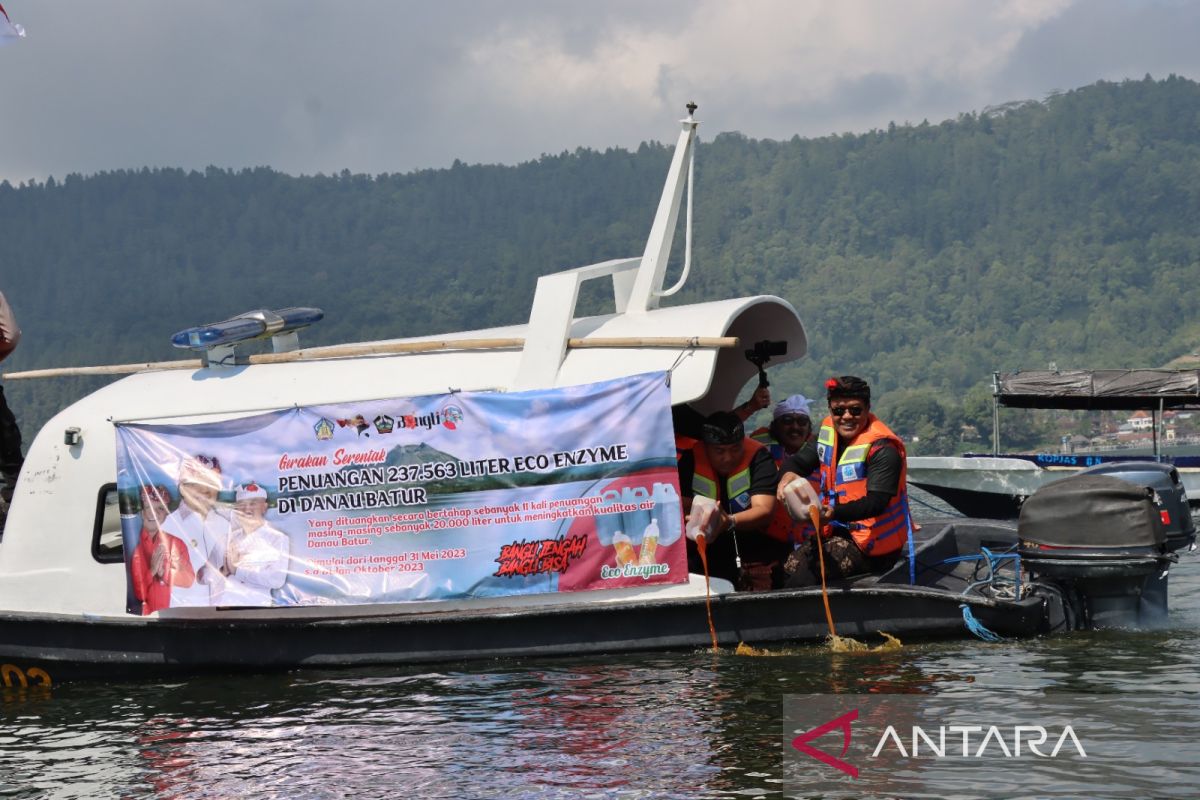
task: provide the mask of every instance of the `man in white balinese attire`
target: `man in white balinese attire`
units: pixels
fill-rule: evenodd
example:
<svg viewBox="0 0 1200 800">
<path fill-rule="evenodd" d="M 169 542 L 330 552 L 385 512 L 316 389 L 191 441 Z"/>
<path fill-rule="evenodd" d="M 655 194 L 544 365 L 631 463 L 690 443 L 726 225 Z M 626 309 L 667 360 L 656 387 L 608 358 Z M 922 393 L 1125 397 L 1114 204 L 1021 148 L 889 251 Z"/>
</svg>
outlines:
<svg viewBox="0 0 1200 800">
<path fill-rule="evenodd" d="M 267 492 L 255 482 L 240 486 L 236 495 L 233 523 L 220 572 L 225 578 L 222 593 L 214 595 L 216 604 L 227 606 L 272 606 L 271 590 L 282 588 L 286 579 L 291 544 L 287 536 L 265 521 L 268 504 Z"/>
<path fill-rule="evenodd" d="M 171 606 L 213 606 L 213 595 L 219 592 L 224 579 L 220 571 L 224 559 L 231 524 L 228 516 L 216 507 L 218 494 L 221 487 L 221 465 L 215 457 L 198 455 L 184 459 L 179 472 L 180 505 L 160 524 L 163 530 L 184 541 L 188 549 L 188 554 L 196 575 L 196 582 L 190 587 L 173 586 L 171 592 Z"/>
</svg>

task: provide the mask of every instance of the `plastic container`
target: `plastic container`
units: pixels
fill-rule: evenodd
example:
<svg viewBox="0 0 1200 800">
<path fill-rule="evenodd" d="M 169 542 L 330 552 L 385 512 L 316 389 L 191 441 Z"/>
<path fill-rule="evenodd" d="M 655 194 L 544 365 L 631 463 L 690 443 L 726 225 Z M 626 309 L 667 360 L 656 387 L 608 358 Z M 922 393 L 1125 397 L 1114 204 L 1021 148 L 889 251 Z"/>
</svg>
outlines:
<svg viewBox="0 0 1200 800">
<path fill-rule="evenodd" d="M 698 495 L 693 498 L 691 511 L 686 524 L 686 537 L 694 541 L 702 532 L 708 541 L 712 541 L 719 516 L 716 500 Z"/>
<path fill-rule="evenodd" d="M 623 516 L 619 510 L 614 511 L 608 510 L 618 508 L 621 501 L 621 495 L 619 489 L 607 489 L 600 494 L 604 502 L 597 505 L 594 519 L 599 543 L 604 546 L 613 546 L 614 536 L 624 530 Z"/>
<path fill-rule="evenodd" d="M 809 481 L 804 478 L 796 478 L 787 485 L 783 491 L 786 506 L 792 519 L 796 521 L 811 521 L 811 510 L 813 506 L 820 506 L 819 497 Z"/>
<path fill-rule="evenodd" d="M 622 512 L 623 532 L 634 539 L 635 544 L 639 541 L 643 531 L 648 527 L 652 518 L 651 510 L 642 506 L 648 506 L 651 495 L 649 490 L 642 486 L 625 486 L 621 492 L 621 503 L 633 509 Z"/>
<path fill-rule="evenodd" d="M 681 503 L 677 491 L 673 485 L 666 483 L 656 482 L 653 487 L 651 498 L 655 504 L 652 514 L 658 528 L 659 544 L 666 546 L 672 544 L 679 539 L 683 528 L 683 519 Z"/>
<path fill-rule="evenodd" d="M 643 565 L 656 564 L 655 557 L 658 544 L 660 531 L 657 521 L 652 520 L 644 532 L 640 546 L 638 564 Z"/>
</svg>

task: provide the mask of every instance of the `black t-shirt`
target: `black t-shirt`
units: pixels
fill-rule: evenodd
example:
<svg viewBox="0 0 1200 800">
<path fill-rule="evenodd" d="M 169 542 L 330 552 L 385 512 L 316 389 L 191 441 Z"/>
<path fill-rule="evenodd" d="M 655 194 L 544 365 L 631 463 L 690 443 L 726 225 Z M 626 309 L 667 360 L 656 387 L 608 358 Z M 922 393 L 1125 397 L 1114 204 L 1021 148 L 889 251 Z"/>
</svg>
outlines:
<svg viewBox="0 0 1200 800">
<path fill-rule="evenodd" d="M 786 557 L 789 549 L 787 544 L 768 536 L 765 527 L 756 531 L 738 528 L 735 535 L 724 533 L 708 546 L 709 575 L 737 583 L 737 555 L 741 558 L 743 565 L 781 561 Z M 778 471 L 769 450 L 764 447 L 752 457 L 749 465 L 751 485 L 749 495 L 775 495 L 778 478 Z M 684 497 L 694 497 L 692 481 L 695 463 L 693 452 L 687 450 L 679 460 L 680 490 Z M 702 565 L 694 542 L 687 540 L 689 571 L 698 574 L 702 572 Z M 725 496 L 725 480 L 718 480 L 719 503 L 725 512 L 730 513 L 729 500 Z"/>
<path fill-rule="evenodd" d="M 902 464 L 900 452 L 892 441 L 882 440 L 873 445 L 866 460 L 867 490 L 866 496 L 858 500 L 837 505 L 834 510 L 833 519 L 840 522 L 850 522 L 874 517 L 883 511 L 892 497 L 898 494 Z M 814 443 L 809 443 L 785 460 L 779 472 L 791 472 L 806 476 L 819 466 L 819 457 Z"/>
<path fill-rule="evenodd" d="M 702 438 L 702 432 L 705 416 L 686 403 L 672 407 L 672 418 L 675 434 L 698 440 Z"/>
</svg>

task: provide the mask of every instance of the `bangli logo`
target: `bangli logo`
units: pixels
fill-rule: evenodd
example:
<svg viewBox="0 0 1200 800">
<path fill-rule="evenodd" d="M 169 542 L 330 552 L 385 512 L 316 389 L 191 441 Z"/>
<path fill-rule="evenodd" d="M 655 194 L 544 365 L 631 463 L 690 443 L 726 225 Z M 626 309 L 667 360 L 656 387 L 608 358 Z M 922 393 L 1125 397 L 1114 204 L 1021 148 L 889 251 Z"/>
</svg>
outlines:
<svg viewBox="0 0 1200 800">
<path fill-rule="evenodd" d="M 453 404 L 449 404 L 442 409 L 442 423 L 444 427 L 451 430 L 455 430 L 464 417 L 464 413 L 461 407 Z"/>
<path fill-rule="evenodd" d="M 431 430 L 436 427 L 441 426 L 451 430 L 455 430 L 456 426 L 446 415 L 444 410 L 421 414 L 401 414 L 396 416 L 395 423 L 396 428 L 403 430 L 413 430 L 418 429 Z M 462 418 L 461 411 L 458 411 L 458 420 Z M 451 406 L 449 408 L 456 408 Z"/>
</svg>

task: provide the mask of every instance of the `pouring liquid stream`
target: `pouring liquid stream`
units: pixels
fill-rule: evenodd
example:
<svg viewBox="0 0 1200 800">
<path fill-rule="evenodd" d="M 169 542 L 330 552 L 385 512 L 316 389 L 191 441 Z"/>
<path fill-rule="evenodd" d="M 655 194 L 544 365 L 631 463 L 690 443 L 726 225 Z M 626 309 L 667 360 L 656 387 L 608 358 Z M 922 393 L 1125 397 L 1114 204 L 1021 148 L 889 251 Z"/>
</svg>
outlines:
<svg viewBox="0 0 1200 800">
<path fill-rule="evenodd" d="M 705 534 L 701 533 L 696 538 L 696 544 L 703 568 L 706 588 L 706 606 L 707 620 L 712 643 L 712 652 L 719 652 L 718 638 L 716 632 L 712 614 L 710 580 L 709 570 L 706 551 L 707 547 Z"/>
</svg>

